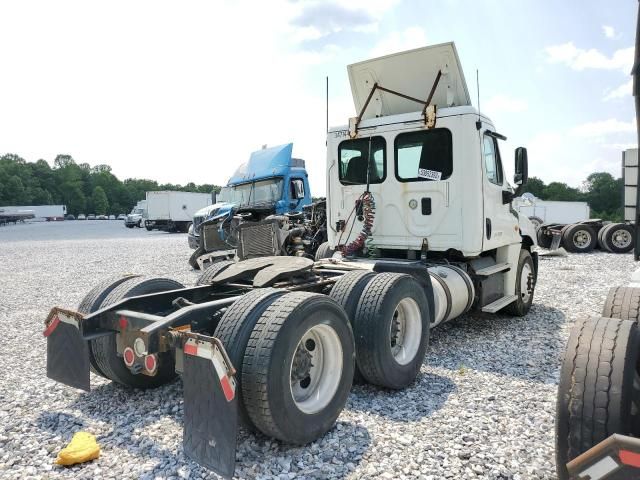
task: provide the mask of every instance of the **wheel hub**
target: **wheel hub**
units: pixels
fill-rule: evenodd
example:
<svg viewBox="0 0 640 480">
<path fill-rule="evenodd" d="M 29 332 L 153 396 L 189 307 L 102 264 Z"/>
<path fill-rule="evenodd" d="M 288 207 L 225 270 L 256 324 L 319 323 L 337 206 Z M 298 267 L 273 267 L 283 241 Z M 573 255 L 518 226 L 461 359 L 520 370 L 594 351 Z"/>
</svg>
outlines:
<svg viewBox="0 0 640 480">
<path fill-rule="evenodd" d="M 591 236 L 589 232 L 585 230 L 578 230 L 573 236 L 573 241 L 575 246 L 579 248 L 584 248 L 588 246 L 591 242 Z"/>
<path fill-rule="evenodd" d="M 293 362 L 291 374 L 292 381 L 302 381 L 309 377 L 310 370 L 313 366 L 311 353 L 301 344 L 299 344 L 296 351 Z M 309 340 L 305 343 L 313 342 L 313 340 Z M 316 348 L 314 343 L 312 350 Z"/>
<path fill-rule="evenodd" d="M 612 236 L 612 242 L 616 248 L 624 248 L 628 247 L 631 243 L 632 239 L 630 233 L 625 230 L 617 230 Z"/>
</svg>

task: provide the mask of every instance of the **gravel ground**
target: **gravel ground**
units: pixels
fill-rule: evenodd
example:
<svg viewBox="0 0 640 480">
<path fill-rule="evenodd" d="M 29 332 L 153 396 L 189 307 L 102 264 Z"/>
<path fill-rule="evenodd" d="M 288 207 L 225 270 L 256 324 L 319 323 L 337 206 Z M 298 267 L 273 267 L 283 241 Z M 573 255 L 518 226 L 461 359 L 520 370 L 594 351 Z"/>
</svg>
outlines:
<svg viewBox="0 0 640 480">
<path fill-rule="evenodd" d="M 609 286 L 627 283 L 635 267 L 630 255 L 594 254 L 541 258 L 539 279 L 533 308 L 527 317 L 468 315 L 433 331 L 428 355 L 417 382 L 405 391 L 391 392 L 368 386 L 355 386 L 335 429 L 316 442 L 303 448 L 286 446 L 262 436 L 241 432 L 238 444 L 236 473 L 239 478 L 324 478 L 521 479 L 554 478 L 553 423 L 559 364 L 570 327 L 580 315 L 598 314 Z M 126 391 L 92 375 L 93 391 L 88 395 L 46 379 L 43 321 L 52 305 L 75 307 L 93 284 L 110 275 L 128 272 L 170 277 L 191 285 L 198 275 L 186 266 L 190 252 L 185 235 L 125 229 L 119 221 L 73 222 L 19 225 L 0 228 L 0 410 L 0 478 L 215 478 L 214 474 L 186 459 L 182 452 L 182 388 L 180 380 L 154 391 Z M 79 429 L 95 433 L 103 450 L 99 460 L 66 469 L 52 464 L 57 453 Z"/>
</svg>

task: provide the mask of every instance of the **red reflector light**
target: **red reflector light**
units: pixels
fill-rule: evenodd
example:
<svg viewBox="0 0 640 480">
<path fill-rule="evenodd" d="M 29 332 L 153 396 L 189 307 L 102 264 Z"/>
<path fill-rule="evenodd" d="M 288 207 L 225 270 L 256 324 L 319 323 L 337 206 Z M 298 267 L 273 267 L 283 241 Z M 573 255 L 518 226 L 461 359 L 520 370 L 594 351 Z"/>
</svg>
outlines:
<svg viewBox="0 0 640 480">
<path fill-rule="evenodd" d="M 144 360 L 145 368 L 149 373 L 153 373 L 156 369 L 157 367 L 157 363 L 155 355 L 147 355 Z"/>
<path fill-rule="evenodd" d="M 120 316 L 119 321 L 119 326 L 121 330 L 125 330 L 128 324 L 128 320 L 124 316 Z"/>
<path fill-rule="evenodd" d="M 55 315 L 52 320 L 46 328 L 43 334 L 46 338 L 47 337 L 55 330 L 60 322 L 59 316 Z"/>
<path fill-rule="evenodd" d="M 123 355 L 124 361 L 126 366 L 130 367 L 134 364 L 135 358 L 134 353 L 131 347 L 126 347 L 123 353 Z"/>
<path fill-rule="evenodd" d="M 624 450 L 620 450 L 619 453 L 620 459 L 623 464 L 637 468 L 640 468 L 640 454 L 629 451 Z"/>
<path fill-rule="evenodd" d="M 184 346 L 184 353 L 187 354 L 197 356 L 198 350 L 198 349 L 197 345 L 190 343 L 186 343 Z"/>
</svg>

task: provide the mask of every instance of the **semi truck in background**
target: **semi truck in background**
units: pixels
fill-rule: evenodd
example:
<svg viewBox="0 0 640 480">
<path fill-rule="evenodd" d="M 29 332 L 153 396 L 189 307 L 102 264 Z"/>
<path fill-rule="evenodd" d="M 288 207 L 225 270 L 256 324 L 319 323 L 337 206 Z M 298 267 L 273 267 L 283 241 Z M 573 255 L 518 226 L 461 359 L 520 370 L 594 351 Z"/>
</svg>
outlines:
<svg viewBox="0 0 640 480">
<path fill-rule="evenodd" d="M 138 227 L 141 228 L 144 226 L 144 222 L 146 215 L 146 210 L 147 200 L 140 200 L 133 208 L 131 212 L 127 215 L 124 221 L 125 226 L 128 228 Z"/>
<path fill-rule="evenodd" d="M 195 212 L 213 203 L 213 193 L 206 193 L 175 191 L 150 191 L 146 193 L 146 217 L 144 223 L 146 230 L 161 230 L 171 232 L 180 232 L 187 233 Z"/>
<path fill-rule="evenodd" d="M 3 216 L 10 217 L 8 216 L 17 217 L 31 221 L 64 221 L 67 210 L 65 205 L 32 205 L 30 206 L 4 206 L 0 207 Z"/>
<path fill-rule="evenodd" d="M 586 220 L 590 218 L 590 209 L 587 202 L 571 201 L 554 201 L 542 200 L 527 192 L 520 197 L 514 200 L 514 209 L 529 218 L 536 228 L 545 223 L 560 223 L 569 224 Z"/>
</svg>

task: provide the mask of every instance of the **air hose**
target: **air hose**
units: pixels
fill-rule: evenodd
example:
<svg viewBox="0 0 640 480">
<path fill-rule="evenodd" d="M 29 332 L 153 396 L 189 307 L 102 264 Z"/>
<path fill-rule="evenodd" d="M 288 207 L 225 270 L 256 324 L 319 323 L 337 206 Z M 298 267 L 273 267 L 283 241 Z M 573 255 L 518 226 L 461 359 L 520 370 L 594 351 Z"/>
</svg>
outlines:
<svg viewBox="0 0 640 480">
<path fill-rule="evenodd" d="M 359 200 L 361 210 L 361 214 L 358 219 L 362 221 L 363 225 L 361 231 L 353 241 L 346 245 L 339 246 L 338 249 L 346 256 L 352 255 L 363 248 L 367 239 L 371 236 L 371 231 L 373 226 L 375 214 L 375 200 L 371 192 L 367 191 L 362 194 Z M 353 222 L 355 223 L 356 217 L 354 216 Z"/>
</svg>

